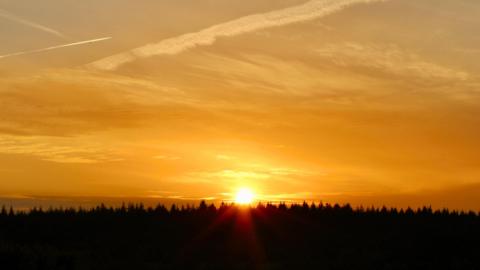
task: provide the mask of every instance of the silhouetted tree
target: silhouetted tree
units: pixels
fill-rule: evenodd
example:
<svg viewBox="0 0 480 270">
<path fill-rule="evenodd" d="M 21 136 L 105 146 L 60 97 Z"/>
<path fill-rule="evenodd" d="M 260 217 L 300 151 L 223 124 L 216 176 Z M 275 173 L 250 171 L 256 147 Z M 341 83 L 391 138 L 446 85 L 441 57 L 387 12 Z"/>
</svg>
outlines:
<svg viewBox="0 0 480 270">
<path fill-rule="evenodd" d="M 0 269 L 50 270 L 82 269 L 192 269 L 236 269 L 396 269 L 479 269 L 480 216 L 472 211 L 462 211 L 434 210 L 430 207 L 399 209 L 383 207 L 360 207 L 353 209 L 351 205 L 312 204 L 260 203 L 255 207 L 241 209 L 231 204 L 223 203 L 218 206 L 202 201 L 198 206 L 184 205 L 180 207 L 173 205 L 168 209 L 163 205 L 145 208 L 143 204 L 122 204 L 118 209 L 102 204 L 91 209 L 53 208 L 44 211 L 40 208 L 34 208 L 28 212 L 16 211 L 2 207 L 0 211 Z"/>
</svg>

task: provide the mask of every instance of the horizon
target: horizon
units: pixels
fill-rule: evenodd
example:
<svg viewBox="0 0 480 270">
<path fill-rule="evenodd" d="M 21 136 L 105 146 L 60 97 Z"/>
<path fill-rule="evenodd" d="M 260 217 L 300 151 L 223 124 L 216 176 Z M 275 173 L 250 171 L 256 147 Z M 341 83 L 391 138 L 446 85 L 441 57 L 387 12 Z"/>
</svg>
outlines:
<svg viewBox="0 0 480 270">
<path fill-rule="evenodd" d="M 29 208 L 15 208 L 11 206 L 0 205 L 0 217 L 13 216 L 33 216 L 36 214 L 53 214 L 55 213 L 64 215 L 71 214 L 79 214 L 83 213 L 92 214 L 96 212 L 106 216 L 110 214 L 123 212 L 148 214 L 154 214 L 158 218 L 165 218 L 164 214 L 172 214 L 178 212 L 191 215 L 193 211 L 201 211 L 206 210 L 214 212 L 221 213 L 225 210 L 233 210 L 243 214 L 258 211 L 273 210 L 288 211 L 309 210 L 313 212 L 332 212 L 340 213 L 345 209 L 351 214 L 382 214 L 391 216 L 396 214 L 405 215 L 411 214 L 420 216 L 424 214 L 431 216 L 440 216 L 444 215 L 453 216 L 468 216 L 472 218 L 476 218 L 480 217 L 480 211 L 442 208 L 434 208 L 430 206 L 414 207 L 389 207 L 385 206 L 379 207 L 373 206 L 353 206 L 349 203 L 341 204 L 337 203 L 311 202 L 260 202 L 245 203 L 234 201 L 227 201 L 217 202 L 201 200 L 194 203 L 178 204 L 174 202 L 167 204 L 162 203 L 152 204 L 145 204 L 142 202 L 133 203 L 109 204 L 102 203 L 90 206 L 67 206 L 63 205 L 55 207 L 51 205 L 47 208 L 37 206 Z"/>
<path fill-rule="evenodd" d="M 184 199 L 172 198 L 138 197 L 100 197 L 78 196 L 63 197 L 61 196 L 25 196 L 20 196 L 0 197 L 0 207 L 12 208 L 17 211 L 29 211 L 35 208 L 47 209 L 70 208 L 76 209 L 81 208 L 90 209 L 102 205 L 115 208 L 124 205 L 135 204 L 133 205 L 141 204 L 147 207 L 154 207 L 160 205 L 171 207 L 172 205 L 197 207 L 202 201 L 219 207 L 222 203 L 233 204 L 240 204 L 233 198 L 218 199 L 212 198 L 182 198 Z M 420 209 L 424 207 L 429 207 L 434 210 L 469 211 L 480 212 L 480 208 L 474 208 L 470 207 L 472 201 L 476 199 L 477 191 L 473 191 L 472 195 L 454 203 L 445 203 L 443 196 L 437 195 L 434 200 L 420 197 L 413 197 L 408 194 L 396 197 L 387 196 L 383 198 L 379 198 L 376 196 L 352 196 L 348 198 L 340 197 L 317 199 L 287 199 L 263 200 L 257 198 L 246 204 L 248 205 L 255 206 L 259 204 L 275 204 L 300 205 L 304 203 L 310 204 L 351 205 L 354 209 L 361 208 L 379 208 L 386 207 L 389 209 Z"/>
</svg>

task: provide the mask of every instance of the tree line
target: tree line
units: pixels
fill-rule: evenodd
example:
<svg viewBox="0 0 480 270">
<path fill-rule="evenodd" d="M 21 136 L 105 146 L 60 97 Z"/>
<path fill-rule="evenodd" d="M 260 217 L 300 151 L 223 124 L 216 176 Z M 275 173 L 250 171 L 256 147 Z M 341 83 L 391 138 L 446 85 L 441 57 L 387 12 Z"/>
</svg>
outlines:
<svg viewBox="0 0 480 270">
<path fill-rule="evenodd" d="M 33 208 L 28 211 L 16 211 L 8 206 L 0 209 L 0 269 L 100 269 L 323 269 L 480 269 L 478 257 L 480 250 L 480 214 L 473 211 L 453 211 L 428 207 L 400 209 L 383 207 L 353 207 L 349 204 L 307 203 L 300 204 L 264 203 L 249 207 L 225 203 L 214 205 L 203 201 L 198 205 L 179 205 L 146 207 L 142 204 L 127 203 L 115 208 L 103 204 L 92 208 Z"/>
<path fill-rule="evenodd" d="M 186 214 L 191 214 L 197 212 L 222 212 L 228 209 L 239 207 L 246 207 L 232 203 L 221 202 L 218 206 L 213 203 L 208 204 L 206 201 L 201 201 L 199 205 L 183 204 L 181 205 L 173 204 L 169 207 L 162 204 L 158 204 L 154 207 L 150 206 L 146 207 L 143 203 L 122 203 L 120 207 L 108 206 L 102 203 L 95 207 L 89 208 L 77 207 L 69 207 L 65 208 L 61 207 L 55 208 L 50 207 L 46 209 L 39 207 L 34 207 L 28 210 L 16 210 L 11 206 L 7 208 L 4 204 L 0 210 L 0 217 L 28 216 L 49 215 L 106 215 L 110 214 L 115 215 L 126 215 L 130 214 L 134 215 L 143 214 L 165 215 Z M 376 207 L 375 206 L 367 207 L 361 206 L 354 208 L 348 203 L 343 205 L 326 203 L 311 203 L 303 202 L 302 204 L 281 202 L 277 203 L 268 202 L 264 203 L 261 202 L 255 205 L 251 205 L 247 206 L 250 211 L 269 211 L 299 213 L 309 212 L 309 213 L 365 215 L 412 216 L 424 216 L 476 217 L 480 217 L 480 212 L 460 210 L 450 210 L 446 208 L 433 210 L 431 206 L 426 206 L 414 209 L 410 207 L 397 209 L 398 208 Z"/>
</svg>

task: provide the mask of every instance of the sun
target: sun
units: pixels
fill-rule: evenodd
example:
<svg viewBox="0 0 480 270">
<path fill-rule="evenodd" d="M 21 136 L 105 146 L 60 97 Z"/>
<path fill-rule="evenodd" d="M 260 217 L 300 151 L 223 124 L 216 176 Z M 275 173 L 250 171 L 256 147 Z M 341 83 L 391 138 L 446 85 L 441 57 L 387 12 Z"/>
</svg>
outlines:
<svg viewBox="0 0 480 270">
<path fill-rule="evenodd" d="M 252 190 L 248 188 L 240 188 L 236 194 L 235 199 L 235 201 L 236 203 L 244 205 L 251 204 L 254 200 L 254 194 Z"/>
</svg>

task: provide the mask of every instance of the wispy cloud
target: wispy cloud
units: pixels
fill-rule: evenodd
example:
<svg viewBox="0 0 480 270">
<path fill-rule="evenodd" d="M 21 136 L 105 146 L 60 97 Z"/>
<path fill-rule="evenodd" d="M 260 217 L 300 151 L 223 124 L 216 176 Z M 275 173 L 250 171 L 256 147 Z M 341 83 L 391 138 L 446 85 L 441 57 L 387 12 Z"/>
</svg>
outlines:
<svg viewBox="0 0 480 270">
<path fill-rule="evenodd" d="M 117 161 L 121 160 L 115 152 L 114 150 L 99 144 L 81 141 L 81 139 L 71 138 L 66 139 L 59 137 L 45 137 L 39 136 L 23 137 L 0 135 L 0 154 L 12 154 L 29 156 L 38 158 L 45 161 L 49 161 L 59 163 L 85 163 L 85 164 L 102 162 Z"/>
<path fill-rule="evenodd" d="M 17 23 L 22 24 L 27 26 L 50 34 L 58 37 L 65 38 L 65 36 L 60 32 L 56 30 L 43 25 L 23 18 L 21 18 L 8 12 L 4 10 L 0 9 L 0 17 L 4 18 L 8 20 L 13 21 Z"/>
<path fill-rule="evenodd" d="M 89 40 L 77 42 L 65 44 L 54 46 L 49 47 L 40 49 L 25 51 L 18 52 L 0 56 L 0 59 L 17 56 L 35 53 L 38 53 L 62 48 L 76 46 L 82 45 L 99 42 L 111 39 L 111 37 L 104 37 L 102 38 L 101 38 Z"/>
<path fill-rule="evenodd" d="M 198 32 L 186 34 L 161 41 L 158 43 L 150 44 L 122 53 L 102 59 L 88 65 L 94 69 L 107 70 L 114 70 L 125 64 L 140 58 L 145 58 L 158 55 L 174 55 L 199 46 L 205 46 L 212 45 L 220 37 L 231 37 L 264 29 L 292 24 L 316 19 L 339 11 L 351 5 L 362 3 L 380 2 L 385 0 L 313 0 L 304 4 L 284 9 L 261 14 L 257 14 L 244 17 L 224 23 L 212 26 Z"/>
<path fill-rule="evenodd" d="M 281 181 L 291 183 L 298 183 L 298 179 L 314 176 L 323 176 L 323 173 L 292 168 L 278 167 L 268 167 L 268 165 L 259 165 L 255 166 L 247 166 L 242 168 L 219 170 L 221 171 L 204 171 L 188 173 L 182 181 L 186 183 L 218 183 L 220 180 L 230 185 L 239 183 L 255 185 L 256 183 L 270 181 L 280 182 Z"/>
<path fill-rule="evenodd" d="M 173 161 L 180 160 L 181 158 L 176 156 L 161 155 L 155 156 L 152 158 L 160 160 Z"/>
<path fill-rule="evenodd" d="M 323 58 L 328 59 L 338 66 L 344 67 L 360 67 L 378 70 L 396 76 L 404 76 L 410 78 L 410 80 L 415 79 L 430 80 L 438 83 L 438 80 L 467 81 L 471 76 L 466 72 L 424 60 L 421 56 L 417 55 L 394 44 L 373 44 L 351 43 L 342 43 L 340 44 L 327 44 L 315 50 L 316 54 Z"/>
</svg>

